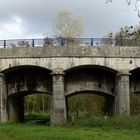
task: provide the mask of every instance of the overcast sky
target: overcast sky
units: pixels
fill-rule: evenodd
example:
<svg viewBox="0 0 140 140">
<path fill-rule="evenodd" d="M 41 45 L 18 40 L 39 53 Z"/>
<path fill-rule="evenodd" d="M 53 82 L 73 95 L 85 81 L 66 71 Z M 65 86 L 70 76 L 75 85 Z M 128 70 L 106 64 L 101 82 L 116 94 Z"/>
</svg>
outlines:
<svg viewBox="0 0 140 140">
<path fill-rule="evenodd" d="M 76 13 L 76 14 L 84 17 L 86 29 L 84 34 L 83 37 L 102 37 L 108 33 L 109 32 L 113 32 L 117 31 L 122 27 L 126 25 L 130 26 L 133 25 L 138 25 L 139 21 L 139 19 L 135 11 L 134 10 L 134 5 L 132 5 L 128 7 L 126 3 L 126 0 L 113 0 L 113 3 L 106 4 L 105 0 L 0 0 L 0 39 L 23 38 L 35 38 L 47 36 L 51 36 L 50 37 L 54 35 L 53 28 L 53 20 L 59 10 L 64 9 L 69 9 Z"/>
</svg>

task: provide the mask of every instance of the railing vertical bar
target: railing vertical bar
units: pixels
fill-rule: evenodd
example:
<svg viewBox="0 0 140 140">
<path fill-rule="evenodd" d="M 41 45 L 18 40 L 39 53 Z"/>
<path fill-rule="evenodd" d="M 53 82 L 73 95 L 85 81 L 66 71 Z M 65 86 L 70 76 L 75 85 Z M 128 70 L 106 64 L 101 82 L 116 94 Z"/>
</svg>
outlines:
<svg viewBox="0 0 140 140">
<path fill-rule="evenodd" d="M 91 38 L 91 46 L 93 46 L 93 38 Z"/>
<path fill-rule="evenodd" d="M 32 47 L 36 46 L 35 45 L 35 41 L 36 40 L 32 39 Z"/>
<path fill-rule="evenodd" d="M 64 46 L 64 38 L 62 38 L 61 41 L 61 46 Z"/>
<path fill-rule="evenodd" d="M 4 40 L 4 48 L 6 48 L 6 40 Z"/>
</svg>

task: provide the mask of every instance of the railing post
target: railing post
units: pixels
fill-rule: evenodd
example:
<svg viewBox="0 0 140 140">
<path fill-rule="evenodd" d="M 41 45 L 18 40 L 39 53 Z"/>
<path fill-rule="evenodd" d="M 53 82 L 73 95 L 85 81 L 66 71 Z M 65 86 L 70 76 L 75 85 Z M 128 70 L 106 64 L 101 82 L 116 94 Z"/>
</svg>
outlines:
<svg viewBox="0 0 140 140">
<path fill-rule="evenodd" d="M 4 40 L 4 48 L 6 48 L 6 40 Z"/>
<path fill-rule="evenodd" d="M 61 41 L 61 46 L 64 46 L 64 38 L 62 38 Z"/>
<path fill-rule="evenodd" d="M 91 38 L 91 46 L 93 46 L 93 38 Z"/>
<path fill-rule="evenodd" d="M 34 39 L 32 39 L 32 47 L 36 46 L 35 45 Z"/>
<path fill-rule="evenodd" d="M 123 46 L 123 39 L 121 37 L 120 42 L 120 46 Z"/>
</svg>

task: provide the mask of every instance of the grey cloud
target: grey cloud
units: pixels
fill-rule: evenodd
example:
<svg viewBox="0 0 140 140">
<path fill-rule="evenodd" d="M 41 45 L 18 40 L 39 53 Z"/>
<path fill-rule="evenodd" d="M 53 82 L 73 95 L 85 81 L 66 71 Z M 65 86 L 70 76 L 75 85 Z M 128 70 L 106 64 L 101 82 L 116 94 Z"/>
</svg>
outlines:
<svg viewBox="0 0 140 140">
<path fill-rule="evenodd" d="M 86 25 L 86 31 L 84 36 L 88 37 L 92 36 L 96 37 L 100 37 L 104 35 L 106 33 L 110 31 L 112 31 L 119 30 L 120 26 L 132 24 L 133 25 L 138 23 L 138 19 L 136 15 L 131 8 L 128 8 L 125 2 L 121 0 L 115 1 L 111 4 L 107 5 L 105 4 L 105 0 L 100 1 L 94 0 L 69 0 L 71 1 L 63 0 L 2 0 L 4 1 L 0 1 L 0 24 L 9 22 L 11 19 L 13 15 L 20 17 L 23 21 L 23 25 L 26 30 L 27 34 L 32 34 L 36 33 L 41 35 L 45 33 L 48 34 L 52 35 L 53 33 L 53 19 L 56 15 L 59 10 L 64 8 L 71 9 L 76 13 L 84 17 Z"/>
</svg>

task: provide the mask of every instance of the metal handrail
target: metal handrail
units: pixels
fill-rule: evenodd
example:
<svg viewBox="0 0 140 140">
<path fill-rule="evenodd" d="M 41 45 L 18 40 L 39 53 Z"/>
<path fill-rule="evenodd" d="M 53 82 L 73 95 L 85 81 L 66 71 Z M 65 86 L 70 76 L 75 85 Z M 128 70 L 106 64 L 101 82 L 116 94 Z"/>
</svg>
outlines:
<svg viewBox="0 0 140 140">
<path fill-rule="evenodd" d="M 140 46 L 140 40 L 124 39 L 118 39 L 102 38 L 40 38 L 36 39 L 18 39 L 4 40 L 0 40 L 0 47 L 5 47 L 3 48 L 10 47 L 28 47 L 47 46 L 61 46 L 74 45 L 91 46 Z"/>
</svg>

